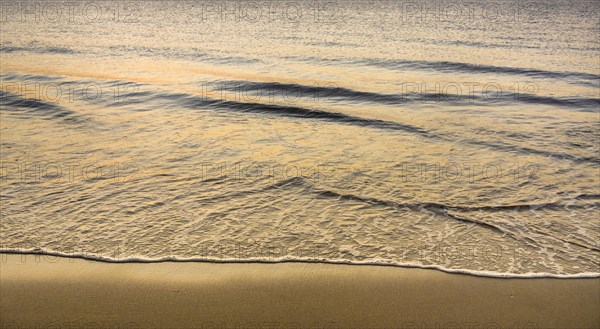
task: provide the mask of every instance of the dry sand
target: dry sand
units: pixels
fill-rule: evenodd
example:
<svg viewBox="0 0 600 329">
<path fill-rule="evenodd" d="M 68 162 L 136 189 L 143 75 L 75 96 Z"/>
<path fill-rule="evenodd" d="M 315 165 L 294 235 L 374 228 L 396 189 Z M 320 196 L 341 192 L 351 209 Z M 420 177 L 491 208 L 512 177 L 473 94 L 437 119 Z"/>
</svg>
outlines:
<svg viewBox="0 0 600 329">
<path fill-rule="evenodd" d="M 2 254 L 0 266 L 0 316 L 3 328 L 319 328 L 598 328 L 600 324 L 600 278 L 588 279 L 497 279 L 445 273 L 434 270 L 399 268 L 395 267 L 292 263 L 271 264 L 143 263 L 116 264 L 65 258 Z"/>
</svg>

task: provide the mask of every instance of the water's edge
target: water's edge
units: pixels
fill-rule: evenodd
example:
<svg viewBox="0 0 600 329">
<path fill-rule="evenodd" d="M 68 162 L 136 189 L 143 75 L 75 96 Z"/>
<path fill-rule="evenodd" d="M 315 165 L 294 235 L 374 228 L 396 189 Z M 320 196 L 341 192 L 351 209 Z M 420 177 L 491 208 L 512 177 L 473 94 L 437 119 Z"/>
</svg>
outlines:
<svg viewBox="0 0 600 329">
<path fill-rule="evenodd" d="M 585 278 L 600 278 L 600 272 L 587 272 L 575 274 L 529 273 L 520 274 L 508 273 L 502 273 L 491 271 L 478 271 L 463 269 L 450 269 L 442 266 L 382 261 L 353 261 L 330 259 L 318 259 L 285 257 L 281 258 L 259 258 L 237 259 L 224 259 L 193 257 L 188 258 L 166 257 L 154 259 L 137 257 L 118 259 L 107 257 L 84 254 L 71 254 L 47 250 L 17 250 L 5 249 L 0 251 L 0 254 L 43 256 L 50 256 L 84 260 L 115 264 L 142 263 L 163 263 L 167 262 L 186 263 L 192 262 L 197 263 L 238 264 L 268 264 L 291 263 L 329 264 L 340 265 L 355 265 L 388 266 L 406 268 L 432 269 L 451 274 L 461 274 L 479 277 L 500 278 L 504 278 L 508 279 L 515 278 L 527 279 L 540 278 L 574 279 Z"/>
</svg>

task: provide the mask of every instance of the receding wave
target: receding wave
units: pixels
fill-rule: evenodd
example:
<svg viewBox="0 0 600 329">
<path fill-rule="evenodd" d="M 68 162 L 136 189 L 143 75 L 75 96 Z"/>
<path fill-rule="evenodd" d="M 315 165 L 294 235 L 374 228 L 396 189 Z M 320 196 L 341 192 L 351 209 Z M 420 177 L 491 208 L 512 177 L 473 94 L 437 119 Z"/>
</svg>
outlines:
<svg viewBox="0 0 600 329">
<path fill-rule="evenodd" d="M 475 224 L 499 233 L 509 234 L 518 239 L 519 237 L 506 229 L 494 224 L 473 218 L 459 215 L 457 212 L 489 212 L 510 211 L 514 212 L 523 211 L 550 209 L 563 209 L 567 207 L 571 209 L 579 208 L 586 209 L 590 206 L 588 205 L 565 204 L 564 201 L 556 201 L 533 204 L 484 205 L 472 206 L 449 205 L 433 202 L 405 203 L 369 197 L 358 196 L 353 194 L 342 193 L 331 190 L 319 189 L 311 185 L 309 190 L 321 197 L 335 198 L 339 200 L 349 200 L 362 202 L 375 205 L 393 208 L 403 208 L 413 210 L 427 210 L 447 218 Z M 279 188 L 291 185 L 310 185 L 308 182 L 300 177 L 296 177 L 274 184 L 267 188 Z M 551 236 L 564 243 L 568 243 L 586 249 L 600 252 L 600 248 L 593 246 L 584 245 L 580 243 L 558 238 Z M 592 199 L 595 195 L 585 194 L 581 194 L 571 198 L 571 200 L 584 199 Z M 549 235 L 547 232 L 542 234 Z"/>
<path fill-rule="evenodd" d="M 0 250 L 0 254 L 35 255 L 63 257 L 110 263 L 153 263 L 176 262 L 236 263 L 240 264 L 253 263 L 263 263 L 267 264 L 284 263 L 305 263 L 326 264 L 363 265 L 392 266 L 410 268 L 433 269 L 448 273 L 463 274 L 484 277 L 509 278 L 593 278 L 600 277 L 600 273 L 592 272 L 587 272 L 575 274 L 531 273 L 504 273 L 492 271 L 483 271 L 464 269 L 455 269 L 437 265 L 428 265 L 409 263 L 397 262 L 386 260 L 358 261 L 351 261 L 340 259 L 318 259 L 289 257 L 271 258 L 263 258 L 259 257 L 255 258 L 241 259 L 234 258 L 230 259 L 207 258 L 197 257 L 176 257 L 176 256 L 156 258 L 133 257 L 125 258 L 114 258 L 98 255 L 67 253 L 36 248 L 31 250 L 9 249 L 4 249 Z"/>
<path fill-rule="evenodd" d="M 464 215 L 473 212 L 479 213 L 484 212 L 488 213 L 499 212 L 527 212 L 534 209 L 539 211 L 543 210 L 578 209 L 588 209 L 590 204 L 573 204 L 572 200 L 581 200 L 594 198 L 589 194 L 581 194 L 571 197 L 568 203 L 564 200 L 539 203 L 517 204 L 483 205 L 468 206 L 460 205 L 452 205 L 435 202 L 426 202 L 406 203 L 336 191 L 331 189 L 320 188 L 301 177 L 294 177 L 280 181 L 259 189 L 243 190 L 217 196 L 199 199 L 196 201 L 209 202 L 245 197 L 268 190 L 285 189 L 293 186 L 302 188 L 306 192 L 314 194 L 318 197 L 347 201 L 355 201 L 371 205 L 395 209 L 406 209 L 414 211 L 429 211 L 448 219 L 474 224 L 497 233 L 510 235 L 517 240 L 527 239 L 505 227 Z M 600 252 L 600 248 L 571 240 L 557 237 L 550 233 L 536 229 L 536 233 L 547 236 L 558 241 L 596 252 Z"/>
</svg>

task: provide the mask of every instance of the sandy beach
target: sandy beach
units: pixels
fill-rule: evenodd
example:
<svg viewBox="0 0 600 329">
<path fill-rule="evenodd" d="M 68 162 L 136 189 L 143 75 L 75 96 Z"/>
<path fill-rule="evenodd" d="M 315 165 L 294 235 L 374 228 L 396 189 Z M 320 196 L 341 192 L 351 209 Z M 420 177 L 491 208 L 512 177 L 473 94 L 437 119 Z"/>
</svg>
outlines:
<svg viewBox="0 0 600 329">
<path fill-rule="evenodd" d="M 597 328 L 600 323 L 600 279 L 498 279 L 446 273 L 434 270 L 376 266 L 293 263 L 257 264 L 177 263 L 173 262 L 117 264 L 59 257 L 7 254 L 2 254 L 0 289 L 1 293 L 2 328 L 303 328 Z"/>
</svg>

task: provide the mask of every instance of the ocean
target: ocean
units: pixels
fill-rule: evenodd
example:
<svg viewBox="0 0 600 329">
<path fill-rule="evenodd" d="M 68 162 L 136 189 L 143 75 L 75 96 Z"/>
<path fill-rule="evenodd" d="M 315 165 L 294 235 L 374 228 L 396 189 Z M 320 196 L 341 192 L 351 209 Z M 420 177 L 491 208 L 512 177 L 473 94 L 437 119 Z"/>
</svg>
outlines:
<svg viewBox="0 0 600 329">
<path fill-rule="evenodd" d="M 38 253 L 50 262 L 53 254 L 116 262 L 159 261 L 272 262 L 290 261 L 385 265 L 428 268 L 485 276 L 514 277 L 596 277 L 600 275 L 600 8 L 598 1 L 403 1 L 128 1 L 1 1 L 0 54 L 0 215 L 0 251 Z"/>
</svg>

